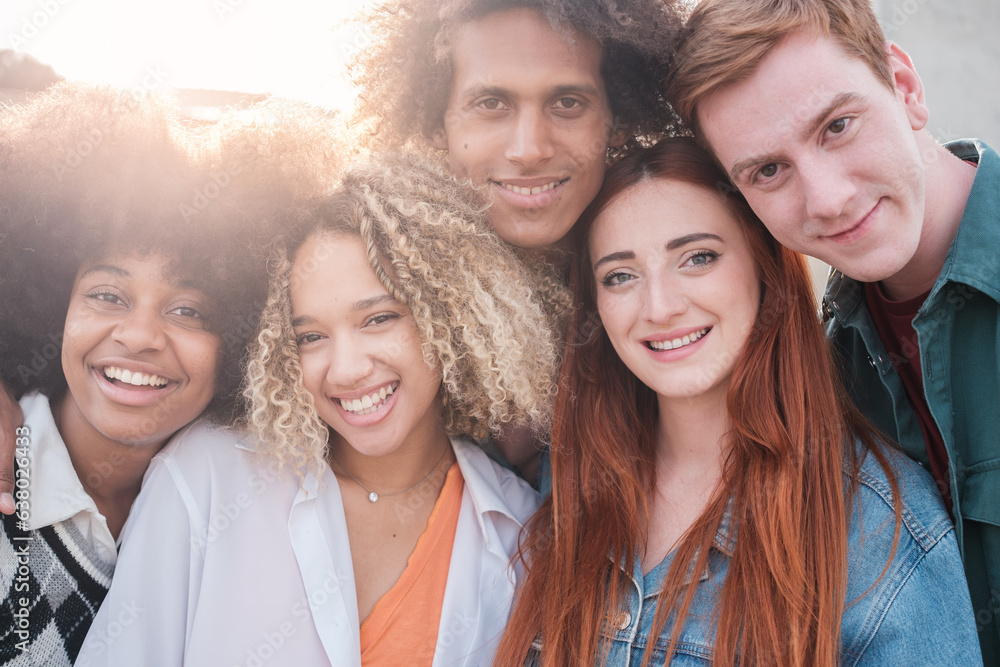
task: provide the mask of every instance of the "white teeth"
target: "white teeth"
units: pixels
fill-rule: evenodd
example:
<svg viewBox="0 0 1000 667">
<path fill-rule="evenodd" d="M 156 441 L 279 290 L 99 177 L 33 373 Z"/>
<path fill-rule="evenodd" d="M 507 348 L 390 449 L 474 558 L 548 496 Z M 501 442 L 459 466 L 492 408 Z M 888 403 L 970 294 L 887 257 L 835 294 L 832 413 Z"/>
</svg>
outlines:
<svg viewBox="0 0 1000 667">
<path fill-rule="evenodd" d="M 343 409 L 349 412 L 361 415 L 370 414 L 376 411 L 388 396 L 392 395 L 395 390 L 398 386 L 398 382 L 394 382 L 358 399 L 340 399 L 340 403 Z"/>
<path fill-rule="evenodd" d="M 508 184 L 501 181 L 495 181 L 502 187 L 519 195 L 537 195 L 552 189 L 563 183 L 565 179 L 551 182 L 544 185 L 530 188 L 517 186 Z"/>
<path fill-rule="evenodd" d="M 146 386 L 161 387 L 168 384 L 168 380 L 157 375 L 153 374 L 148 374 L 112 366 L 108 366 L 103 369 L 104 376 L 110 379 L 120 380 L 123 384 L 129 384 L 135 386 Z"/>
<path fill-rule="evenodd" d="M 703 329 L 669 341 L 646 341 L 649 348 L 656 350 L 670 350 L 679 348 L 695 342 L 705 335 L 710 330 L 710 326 Z"/>
</svg>

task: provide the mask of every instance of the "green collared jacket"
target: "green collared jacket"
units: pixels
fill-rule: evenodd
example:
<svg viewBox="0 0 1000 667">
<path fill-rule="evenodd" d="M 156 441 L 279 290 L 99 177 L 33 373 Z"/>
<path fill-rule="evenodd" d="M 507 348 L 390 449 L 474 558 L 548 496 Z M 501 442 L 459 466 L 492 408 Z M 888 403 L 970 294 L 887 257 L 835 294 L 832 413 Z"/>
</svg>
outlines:
<svg viewBox="0 0 1000 667">
<path fill-rule="evenodd" d="M 958 541 L 961 548 L 985 665 L 1000 665 L 1000 155 L 979 140 L 960 140 L 946 145 L 958 157 L 979 163 L 958 231 L 950 247 L 945 264 L 928 297 L 913 321 L 918 337 L 925 398 L 942 435 L 949 459 L 949 480 Z M 863 285 L 835 270 L 828 283 L 823 306 L 829 336 L 843 358 L 843 373 L 849 392 L 866 416 L 898 443 L 911 458 L 928 468 L 926 447 L 917 418 L 909 404 L 900 379 L 877 332 L 865 302 Z"/>
</svg>

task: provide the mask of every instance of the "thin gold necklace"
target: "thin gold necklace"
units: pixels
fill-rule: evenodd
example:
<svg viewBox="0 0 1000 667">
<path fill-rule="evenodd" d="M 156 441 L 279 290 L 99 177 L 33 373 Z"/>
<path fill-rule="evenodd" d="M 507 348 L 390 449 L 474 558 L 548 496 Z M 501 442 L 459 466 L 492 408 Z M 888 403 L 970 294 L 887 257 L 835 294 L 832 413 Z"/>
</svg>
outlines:
<svg viewBox="0 0 1000 667">
<path fill-rule="evenodd" d="M 445 448 L 441 456 L 435 464 L 423 478 L 408 488 L 398 491 L 387 493 L 379 494 L 369 488 L 342 465 L 333 453 L 332 448 L 330 451 L 330 456 L 337 465 L 346 474 L 363 489 L 368 493 L 368 498 L 371 503 L 376 503 L 382 497 L 389 497 L 404 494 L 416 488 L 425 482 L 438 467 L 450 449 L 450 446 Z"/>
</svg>

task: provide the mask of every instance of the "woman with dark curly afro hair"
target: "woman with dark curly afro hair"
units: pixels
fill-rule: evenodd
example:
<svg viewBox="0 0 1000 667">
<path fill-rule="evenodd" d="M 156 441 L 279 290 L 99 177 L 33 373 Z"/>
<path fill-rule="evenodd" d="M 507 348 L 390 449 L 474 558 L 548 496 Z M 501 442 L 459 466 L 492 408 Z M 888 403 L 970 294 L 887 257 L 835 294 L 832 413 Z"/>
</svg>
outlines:
<svg viewBox="0 0 1000 667">
<path fill-rule="evenodd" d="M 19 564 L 16 570 L 2 569 L 3 603 L 0 664 L 70 665 L 74 660 L 114 573 L 120 534 L 150 461 L 175 433 L 203 414 L 224 425 L 237 414 L 244 351 L 263 305 L 267 285 L 263 254 L 253 252 L 267 228 L 303 183 L 282 189 L 282 179 L 273 179 L 268 202 L 256 185 L 272 158 L 267 131 L 240 132 L 225 124 L 210 129 L 186 126 L 172 105 L 152 95 L 63 84 L 0 117 L 0 209 L 5 229 L 0 260 L 0 369 L 7 388 L 17 396 L 25 418 L 16 434 L 16 514 L 3 517 L 0 548 Z"/>
</svg>

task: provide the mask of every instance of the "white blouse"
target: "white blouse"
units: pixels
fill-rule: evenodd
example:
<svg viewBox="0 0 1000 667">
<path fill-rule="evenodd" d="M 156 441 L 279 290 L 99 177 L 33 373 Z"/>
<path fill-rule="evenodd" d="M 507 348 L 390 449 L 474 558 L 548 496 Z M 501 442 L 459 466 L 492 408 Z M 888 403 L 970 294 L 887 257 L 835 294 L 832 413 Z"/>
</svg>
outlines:
<svg viewBox="0 0 1000 667">
<path fill-rule="evenodd" d="M 181 432 L 153 461 L 124 530 L 114 582 L 81 650 L 77 666 L 108 665 L 243 667 L 331 665 L 335 667 L 360 666 L 360 630 L 350 548 L 339 484 L 328 466 L 320 479 L 311 474 L 301 480 L 289 471 L 276 475 L 269 463 L 260 460 L 240 435 L 200 421 Z M 451 441 L 465 484 L 440 621 L 433 666 L 489 665 L 509 615 L 518 572 L 510 564 L 521 526 L 539 505 L 538 495 L 521 479 L 496 464 L 469 440 Z"/>
</svg>

